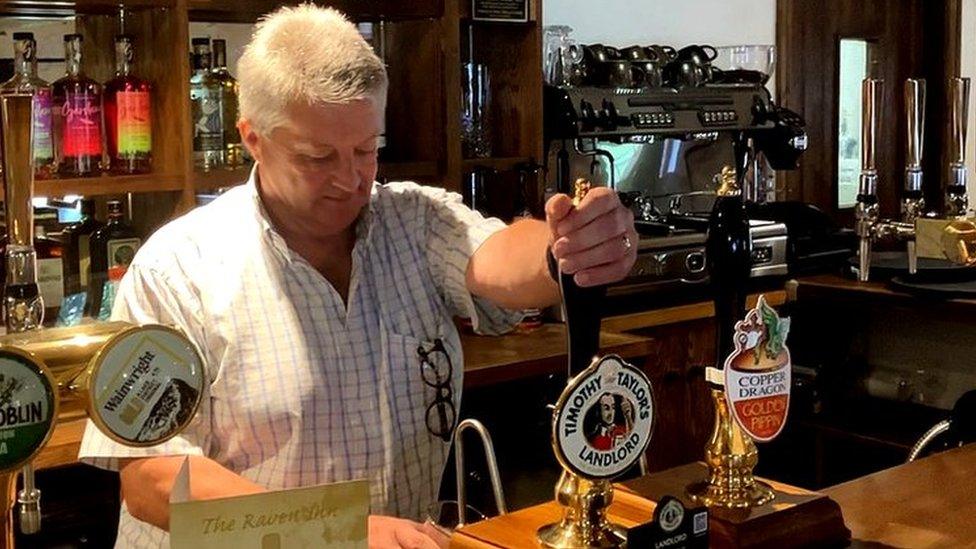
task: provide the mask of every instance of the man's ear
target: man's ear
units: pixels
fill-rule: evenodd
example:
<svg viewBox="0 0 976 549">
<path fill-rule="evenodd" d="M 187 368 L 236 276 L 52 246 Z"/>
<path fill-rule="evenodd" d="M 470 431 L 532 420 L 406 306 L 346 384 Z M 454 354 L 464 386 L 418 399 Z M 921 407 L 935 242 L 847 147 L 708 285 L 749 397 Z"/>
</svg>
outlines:
<svg viewBox="0 0 976 549">
<path fill-rule="evenodd" d="M 241 118 L 237 124 L 237 128 L 241 136 L 242 143 L 247 149 L 253 158 L 260 163 L 262 154 L 260 144 L 261 146 L 261 139 L 248 119 Z"/>
</svg>

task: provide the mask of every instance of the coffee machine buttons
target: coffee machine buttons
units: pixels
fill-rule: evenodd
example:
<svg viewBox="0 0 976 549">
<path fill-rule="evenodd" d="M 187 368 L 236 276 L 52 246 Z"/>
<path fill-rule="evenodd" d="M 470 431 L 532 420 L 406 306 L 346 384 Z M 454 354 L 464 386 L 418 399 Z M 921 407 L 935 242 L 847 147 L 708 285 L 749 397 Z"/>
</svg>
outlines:
<svg viewBox="0 0 976 549">
<path fill-rule="evenodd" d="M 724 110 L 720 111 L 716 110 L 711 110 L 707 111 L 699 111 L 699 118 L 703 125 L 709 126 L 726 125 L 738 121 L 738 114 L 733 110 Z"/>
<path fill-rule="evenodd" d="M 603 99 L 602 109 L 600 113 L 600 120 L 599 125 L 605 129 L 605 130 L 612 131 L 616 130 L 618 125 L 618 116 L 616 107 L 610 100 Z"/>
<path fill-rule="evenodd" d="M 636 128 L 651 128 L 670 127 L 674 126 L 674 117 L 673 113 L 667 112 L 642 112 L 640 113 L 635 113 L 631 115 L 631 121 Z"/>
</svg>

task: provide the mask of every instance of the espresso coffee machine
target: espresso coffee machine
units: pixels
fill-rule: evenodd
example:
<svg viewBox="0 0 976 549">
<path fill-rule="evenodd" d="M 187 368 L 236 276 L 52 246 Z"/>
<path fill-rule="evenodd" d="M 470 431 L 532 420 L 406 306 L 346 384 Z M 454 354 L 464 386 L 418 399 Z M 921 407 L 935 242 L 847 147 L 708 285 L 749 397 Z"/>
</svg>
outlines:
<svg viewBox="0 0 976 549">
<path fill-rule="evenodd" d="M 641 235 L 637 261 L 628 278 L 608 290 L 609 296 L 682 289 L 708 281 L 705 245 L 709 214 L 720 186 L 735 185 L 752 204 L 764 202 L 768 193 L 758 165 L 766 160 L 773 169 L 793 169 L 807 144 L 802 118 L 774 104 L 767 89 L 752 75 L 737 75 L 712 69 L 693 72 L 696 78 L 688 79 L 685 68 L 701 66 L 694 59 L 676 64 L 681 52 L 655 45 L 645 49 L 645 60 L 631 62 L 633 80 L 625 81 L 627 61 L 598 61 L 606 57 L 635 57 L 600 45 L 595 54 L 587 53 L 574 85 L 547 85 L 544 92 L 544 128 L 549 189 L 568 194 L 576 176 L 615 189 L 634 212 L 637 231 Z M 786 224 L 756 217 L 750 221 L 753 255 L 752 277 L 788 275 Z M 640 78 L 657 65 L 647 59 L 654 55 L 669 57 L 659 78 Z M 588 68 L 585 61 L 597 59 Z"/>
</svg>

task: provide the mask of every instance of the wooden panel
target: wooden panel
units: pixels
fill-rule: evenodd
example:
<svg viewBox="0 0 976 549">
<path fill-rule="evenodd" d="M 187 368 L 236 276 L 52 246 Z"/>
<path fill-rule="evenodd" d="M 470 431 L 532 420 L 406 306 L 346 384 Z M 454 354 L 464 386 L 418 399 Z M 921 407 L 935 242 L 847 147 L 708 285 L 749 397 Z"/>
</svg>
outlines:
<svg viewBox="0 0 976 549">
<path fill-rule="evenodd" d="M 407 2 L 392 0 L 327 0 L 318 4 L 333 7 L 347 14 L 351 19 L 359 21 L 375 21 L 379 20 L 396 21 L 414 19 L 434 19 L 440 17 L 444 11 L 444 0 L 418 0 Z M 189 6 L 191 20 L 198 21 L 252 23 L 260 16 L 274 10 L 284 3 L 275 0 L 190 0 Z"/>
<path fill-rule="evenodd" d="M 136 193 L 183 190 L 185 177 L 181 174 L 172 173 L 170 174 L 155 174 L 124 176 L 104 176 L 88 178 L 40 180 L 35 181 L 35 195 L 39 196 L 58 197 L 70 194 L 80 194 L 85 196 L 119 194 L 130 192 Z"/>
<path fill-rule="evenodd" d="M 957 0 L 924 1 L 920 0 L 844 0 L 831 3 L 831 9 L 825 10 L 819 0 L 777 0 L 777 45 L 779 53 L 777 96 L 780 103 L 805 115 L 810 147 L 801 160 L 801 168 L 794 172 L 780 172 L 787 198 L 817 205 L 845 224 L 852 223 L 853 209 L 839 210 L 837 206 L 837 111 L 839 38 L 861 38 L 871 41 L 873 66 L 870 75 L 885 80 L 881 128 L 878 141 L 879 195 L 882 216 L 897 216 L 904 169 L 906 120 L 904 115 L 903 84 L 907 77 L 922 77 L 928 80 L 927 122 L 924 167 L 926 171 L 926 194 L 931 204 L 941 208 L 942 150 L 945 122 L 945 99 L 944 84 L 947 66 L 958 65 L 958 37 L 945 38 L 945 34 L 958 33 L 958 25 L 946 27 L 954 19 L 945 15 L 959 9 Z"/>
<path fill-rule="evenodd" d="M 385 162 L 403 162 L 438 161 L 443 150 L 445 136 L 442 130 L 444 123 L 444 85 L 443 80 L 445 59 L 441 49 L 440 25 L 426 21 L 411 21 L 386 25 L 386 55 L 390 81 L 386 117 L 387 144 L 381 158 Z"/>
<path fill-rule="evenodd" d="M 76 14 L 116 14 L 120 5 L 129 9 L 163 7 L 172 8 L 176 6 L 177 0 L 84 0 L 45 2 L 39 2 L 32 0 L 0 0 L 0 15 L 52 17 L 72 16 Z"/>
</svg>

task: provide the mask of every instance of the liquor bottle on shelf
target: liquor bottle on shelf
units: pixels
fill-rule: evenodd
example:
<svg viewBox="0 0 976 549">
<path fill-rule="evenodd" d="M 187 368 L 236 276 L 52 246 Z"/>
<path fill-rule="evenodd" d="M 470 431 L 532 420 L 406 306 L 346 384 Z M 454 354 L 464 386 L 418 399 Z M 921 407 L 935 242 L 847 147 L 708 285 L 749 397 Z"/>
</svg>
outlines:
<svg viewBox="0 0 976 549">
<path fill-rule="evenodd" d="M 32 149 L 35 178 L 43 179 L 52 177 L 54 169 L 54 151 L 52 139 L 52 97 L 50 85 L 37 76 L 37 53 L 36 43 L 32 33 L 26 32 L 17 32 L 13 34 L 15 56 L 13 77 L 0 86 L 0 93 L 28 93 L 33 95 L 33 136 Z"/>
<path fill-rule="evenodd" d="M 240 135 L 236 126 L 239 115 L 238 97 L 239 91 L 238 84 L 228 70 L 226 60 L 226 41 L 221 38 L 212 40 L 214 61 L 213 75 L 219 83 L 220 89 L 220 98 L 223 133 L 224 152 L 225 156 L 224 161 L 226 167 L 231 168 L 239 167 L 244 163 L 243 152 Z"/>
<path fill-rule="evenodd" d="M 81 204 L 82 219 L 64 228 L 62 232 L 62 241 L 64 245 L 64 254 L 65 290 L 68 295 L 84 291 L 89 291 L 90 269 L 91 256 L 90 251 L 90 239 L 93 233 L 105 225 L 94 218 L 94 201 L 90 199 L 82 199 Z"/>
<path fill-rule="evenodd" d="M 48 237 L 44 226 L 40 224 L 34 224 L 34 247 L 37 255 L 36 268 L 39 291 L 43 301 L 45 310 L 44 325 L 50 326 L 54 324 L 64 296 L 64 281 L 63 244 L 57 239 Z"/>
<path fill-rule="evenodd" d="M 195 168 L 209 170 L 221 167 L 224 161 L 223 125 L 221 103 L 221 88 L 219 80 L 211 72 L 211 54 L 209 38 L 193 38 L 192 42 L 193 56 L 193 72 L 190 81 L 191 117 L 193 125 L 193 154 Z"/>
<path fill-rule="evenodd" d="M 111 172 L 117 174 L 131 174 L 148 173 L 151 167 L 152 132 L 151 123 L 151 83 L 132 74 L 133 54 L 133 38 L 128 35 L 118 35 L 115 40 L 116 76 L 105 84 L 105 114 L 109 159 Z"/>
<path fill-rule="evenodd" d="M 66 75 L 52 84 L 55 150 L 59 175 L 66 177 L 84 177 L 100 174 L 103 151 L 102 132 L 102 86 L 81 72 L 81 53 L 83 37 L 79 34 L 64 35 Z"/>
<path fill-rule="evenodd" d="M 93 233 L 90 238 L 91 271 L 90 276 L 90 314 L 97 317 L 106 308 L 110 309 L 109 303 L 103 308 L 103 301 L 106 283 L 117 283 L 123 276 L 141 244 L 141 239 L 138 233 L 125 221 L 121 201 L 111 199 L 108 203 L 108 223 Z"/>
</svg>

